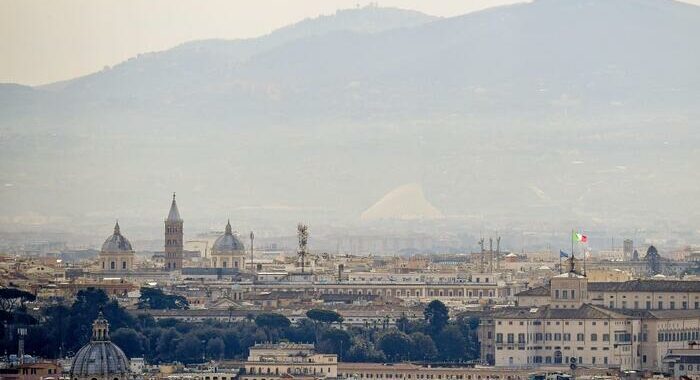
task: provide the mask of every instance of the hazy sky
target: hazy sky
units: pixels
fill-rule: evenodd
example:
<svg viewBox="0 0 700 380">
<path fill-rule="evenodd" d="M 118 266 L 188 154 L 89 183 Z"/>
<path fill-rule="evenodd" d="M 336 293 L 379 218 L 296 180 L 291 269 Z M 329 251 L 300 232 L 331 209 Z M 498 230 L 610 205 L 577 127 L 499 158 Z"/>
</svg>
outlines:
<svg viewBox="0 0 700 380">
<path fill-rule="evenodd" d="M 259 36 L 280 27 L 307 18 L 333 13 L 338 9 L 367 5 L 369 1 L 345 0 L 158 0 L 141 1 L 131 0 L 0 0 L 0 82 L 10 82 L 34 85 L 72 78 L 99 70 L 106 65 L 112 65 L 140 53 L 167 49 L 186 41 L 210 38 L 235 38 Z M 488 7 L 518 2 L 523 0 L 383 0 L 378 5 L 413 9 L 440 16 L 453 16 Z"/>
</svg>

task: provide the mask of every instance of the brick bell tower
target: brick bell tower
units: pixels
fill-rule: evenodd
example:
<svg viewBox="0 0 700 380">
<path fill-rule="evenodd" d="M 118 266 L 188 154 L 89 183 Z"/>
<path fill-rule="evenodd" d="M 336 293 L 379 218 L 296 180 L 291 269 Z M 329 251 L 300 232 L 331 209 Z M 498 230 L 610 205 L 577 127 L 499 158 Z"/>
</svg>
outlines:
<svg viewBox="0 0 700 380">
<path fill-rule="evenodd" d="M 174 192 L 171 207 L 167 218 L 165 221 L 165 244 L 164 248 L 165 254 L 165 268 L 167 271 L 180 270 L 182 269 L 183 257 L 183 221 L 179 213 L 175 198 L 175 194 Z"/>
</svg>

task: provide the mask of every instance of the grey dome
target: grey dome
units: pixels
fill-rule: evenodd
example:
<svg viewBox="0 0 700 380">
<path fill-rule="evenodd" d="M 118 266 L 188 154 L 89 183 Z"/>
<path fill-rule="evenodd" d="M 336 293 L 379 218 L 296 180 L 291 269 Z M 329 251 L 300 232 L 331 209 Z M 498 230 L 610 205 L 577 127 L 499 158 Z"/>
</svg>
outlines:
<svg viewBox="0 0 700 380">
<path fill-rule="evenodd" d="M 240 253 L 245 250 L 243 243 L 232 233 L 232 229 L 229 221 L 226 227 L 225 234 L 216 239 L 212 248 L 212 254 Z"/>
<path fill-rule="evenodd" d="M 91 341 L 79 350 L 72 360 L 70 374 L 70 379 L 82 379 L 101 378 L 114 379 L 125 378 L 130 372 L 129 361 L 123 351 L 116 345 L 110 341 L 109 334 L 109 324 L 100 311 L 97 319 L 93 323 L 93 332 Z"/>
<path fill-rule="evenodd" d="M 117 221 L 114 228 L 114 233 L 106 239 L 102 246 L 101 251 L 107 253 L 133 252 L 131 244 L 127 238 L 120 234 L 120 227 Z"/>
<path fill-rule="evenodd" d="M 71 367 L 71 379 L 79 378 L 104 377 L 116 376 L 129 374 L 129 362 L 123 351 L 116 345 L 110 341 L 92 341 L 81 348 L 72 360 Z"/>
</svg>

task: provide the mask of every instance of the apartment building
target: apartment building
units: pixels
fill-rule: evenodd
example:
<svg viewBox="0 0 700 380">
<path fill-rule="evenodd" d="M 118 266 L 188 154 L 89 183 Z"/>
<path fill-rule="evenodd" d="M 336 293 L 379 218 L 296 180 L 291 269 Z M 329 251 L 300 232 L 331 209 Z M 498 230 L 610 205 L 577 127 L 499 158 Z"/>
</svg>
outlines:
<svg viewBox="0 0 700 380">
<path fill-rule="evenodd" d="M 251 380 L 268 380 L 280 378 L 306 378 L 315 379 L 338 378 L 338 360 L 336 354 L 321 354 L 316 352 L 313 344 L 285 343 L 277 343 L 275 344 L 257 344 L 249 349 L 249 355 L 244 365 L 244 373 L 239 376 L 240 379 Z"/>
<path fill-rule="evenodd" d="M 520 293 L 518 307 L 504 308 L 487 313 L 480 321 L 481 358 L 485 363 L 503 367 L 554 365 L 565 365 L 574 361 L 580 366 L 614 368 L 625 370 L 643 370 L 664 371 L 663 361 L 670 349 L 688 348 L 691 343 L 700 338 L 700 310 L 688 304 L 688 300 L 694 300 L 696 295 L 700 295 L 700 283 L 683 281 L 672 282 L 634 281 L 620 283 L 616 286 L 598 287 L 571 268 L 569 272 L 553 277 L 548 286 Z M 655 301 L 655 307 L 647 307 L 646 301 L 642 306 L 638 301 L 647 299 Z"/>
</svg>

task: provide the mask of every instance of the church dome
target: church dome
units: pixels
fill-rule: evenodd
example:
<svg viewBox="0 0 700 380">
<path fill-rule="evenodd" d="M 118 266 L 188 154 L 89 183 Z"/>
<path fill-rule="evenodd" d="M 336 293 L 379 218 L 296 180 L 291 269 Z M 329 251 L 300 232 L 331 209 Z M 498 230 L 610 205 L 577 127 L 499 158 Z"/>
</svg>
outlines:
<svg viewBox="0 0 700 380">
<path fill-rule="evenodd" d="M 225 234 L 216 239 L 212 248 L 212 254 L 242 253 L 245 249 L 243 243 L 232 233 L 232 229 L 229 221 L 226 226 Z"/>
<path fill-rule="evenodd" d="M 90 342 L 81 348 L 71 361 L 70 378 L 74 380 L 93 379 L 122 380 L 128 378 L 130 371 L 129 360 L 121 349 L 109 340 L 109 324 L 100 311 L 99 317 L 93 322 L 93 334 Z"/>
<path fill-rule="evenodd" d="M 117 221 L 114 228 L 114 233 L 106 239 L 102 246 L 101 251 L 104 253 L 128 253 L 133 252 L 131 244 L 127 238 L 123 236 L 120 232 L 120 227 Z"/>
</svg>

